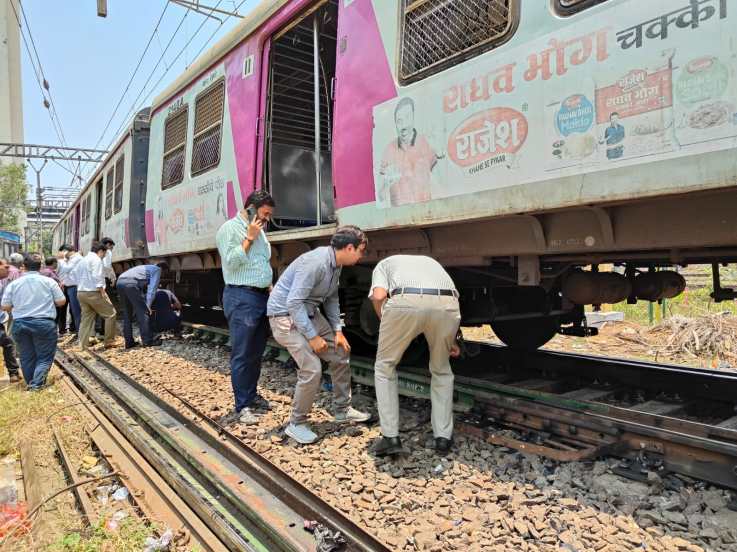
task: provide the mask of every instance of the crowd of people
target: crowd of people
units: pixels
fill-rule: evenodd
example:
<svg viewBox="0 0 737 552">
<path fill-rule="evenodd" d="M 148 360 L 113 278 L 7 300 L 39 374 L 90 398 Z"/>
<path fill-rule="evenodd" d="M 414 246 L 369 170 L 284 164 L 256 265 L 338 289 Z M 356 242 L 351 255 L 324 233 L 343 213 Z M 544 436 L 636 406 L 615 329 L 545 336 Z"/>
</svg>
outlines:
<svg viewBox="0 0 737 552">
<path fill-rule="evenodd" d="M 319 438 L 307 421 L 321 382 L 323 360 L 327 363 L 331 374 L 334 398 L 334 420 L 339 423 L 369 421 L 370 415 L 351 406 L 350 344 L 343 331 L 339 305 L 339 289 L 342 267 L 356 265 L 365 254 L 368 241 L 363 231 L 355 226 L 340 226 L 334 233 L 328 246 L 318 247 L 296 258 L 272 285 L 271 249 L 265 229 L 274 212 L 275 202 L 266 191 L 256 191 L 249 196 L 243 209 L 219 229 L 216 239 L 221 260 L 224 282 L 223 305 L 231 336 L 231 383 L 235 402 L 233 410 L 223 418 L 222 423 L 257 424 L 260 415 L 271 406 L 257 391 L 269 326 L 275 340 L 288 350 L 298 367 L 290 419 L 284 433 L 299 443 L 310 444 Z M 399 406 L 396 367 L 412 340 L 423 333 L 429 345 L 431 381 L 432 425 L 436 449 L 441 456 L 451 451 L 453 430 L 453 376 L 449 360 L 460 353 L 456 338 L 460 324 L 458 293 L 451 278 L 438 262 L 427 256 L 397 255 L 381 260 L 374 269 L 369 295 L 380 322 L 379 338 L 375 369 L 375 387 L 382 435 L 372 449 L 377 456 L 392 455 L 405 452 L 399 434 Z"/>
<path fill-rule="evenodd" d="M 257 424 L 262 413 L 271 407 L 258 390 L 262 358 L 269 334 L 289 352 L 299 369 L 286 434 L 300 444 L 311 444 L 319 438 L 309 423 L 309 416 L 321 383 L 323 360 L 329 367 L 334 398 L 334 420 L 339 423 L 368 422 L 370 415 L 351 406 L 350 344 L 343 330 L 338 297 L 342 268 L 357 264 L 365 254 L 368 241 L 362 229 L 350 225 L 337 228 L 329 243 L 298 256 L 275 281 L 271 263 L 271 247 L 265 230 L 274 213 L 275 201 L 265 190 L 250 194 L 243 209 L 219 228 L 216 237 L 224 278 L 223 307 L 231 335 L 231 381 L 235 408 L 221 420 L 225 423 Z M 24 381 L 32 391 L 43 387 L 55 354 L 58 334 L 77 333 L 82 352 L 90 347 L 97 320 L 102 321 L 103 347 L 116 347 L 117 313 L 107 291 L 114 284 L 123 314 L 124 348 L 159 346 L 158 332 L 179 329 L 181 304 L 171 291 L 158 288 L 167 263 L 137 265 L 116 276 L 112 264 L 113 241 L 108 238 L 93 243 L 85 257 L 70 244 L 61 245 L 57 257 L 44 259 L 40 254 L 12 255 L 8 261 L 0 260 L 0 343 L 11 382 L 19 379 L 16 348 Z M 373 446 L 377 455 L 393 455 L 404 451 L 399 434 L 399 406 L 396 367 L 410 343 L 422 333 L 428 342 L 431 379 L 432 424 L 436 450 L 443 455 L 451 449 L 453 430 L 453 378 L 449 359 L 460 354 L 456 338 L 460 323 L 458 293 L 450 276 L 434 258 L 416 255 L 396 255 L 381 260 L 374 269 L 369 295 L 380 323 L 375 369 L 375 385 L 382 438 Z M 138 323 L 141 342 L 134 340 L 133 319 Z"/>
<path fill-rule="evenodd" d="M 56 351 L 58 336 L 68 333 L 77 335 L 80 349 L 85 352 L 93 343 L 95 333 L 102 333 L 104 348 L 117 347 L 117 312 L 107 291 L 115 284 L 123 313 L 123 330 L 126 350 L 138 346 L 150 347 L 162 343 L 154 336 L 158 332 L 180 330 L 181 304 L 173 293 L 159 288 L 162 269 L 166 269 L 166 264 L 135 266 L 116 277 L 111 259 L 115 243 L 111 238 L 104 238 L 99 242 L 93 242 L 85 257 L 72 244 L 63 244 L 55 257 L 43 258 L 39 253 L 12 254 L 8 260 L 0 259 L 0 345 L 3 350 L 3 359 L 11 383 L 19 382 L 21 374 L 29 390 L 38 390 L 44 386 Z M 135 340 L 131 331 L 134 316 L 139 325 L 142 343 Z"/>
</svg>

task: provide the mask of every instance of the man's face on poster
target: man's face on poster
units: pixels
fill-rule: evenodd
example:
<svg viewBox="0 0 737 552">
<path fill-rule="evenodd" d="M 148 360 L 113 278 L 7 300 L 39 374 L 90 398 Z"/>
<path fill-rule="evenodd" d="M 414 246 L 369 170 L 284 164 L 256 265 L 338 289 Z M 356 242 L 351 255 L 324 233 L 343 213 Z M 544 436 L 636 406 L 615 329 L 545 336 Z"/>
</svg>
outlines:
<svg viewBox="0 0 737 552">
<path fill-rule="evenodd" d="M 612 127 L 616 127 L 618 124 L 619 119 L 619 115 L 615 113 L 610 116 L 610 122 Z"/>
<path fill-rule="evenodd" d="M 397 134 L 402 145 L 407 145 L 411 142 L 414 132 L 414 108 L 410 105 L 404 105 L 396 113 L 395 121 L 397 130 Z"/>
</svg>

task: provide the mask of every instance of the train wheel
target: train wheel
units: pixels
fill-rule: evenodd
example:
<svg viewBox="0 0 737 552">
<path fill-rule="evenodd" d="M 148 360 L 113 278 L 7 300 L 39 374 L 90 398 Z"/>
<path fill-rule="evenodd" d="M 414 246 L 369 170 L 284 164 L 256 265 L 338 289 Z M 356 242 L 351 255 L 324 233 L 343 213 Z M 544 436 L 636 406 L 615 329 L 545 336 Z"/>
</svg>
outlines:
<svg viewBox="0 0 737 552">
<path fill-rule="evenodd" d="M 491 328 L 500 340 L 505 344 L 511 348 L 525 350 L 534 350 L 544 345 L 554 337 L 560 328 L 560 321 L 559 317 L 539 317 L 535 318 L 508 320 L 500 320 L 491 322 Z"/>
</svg>

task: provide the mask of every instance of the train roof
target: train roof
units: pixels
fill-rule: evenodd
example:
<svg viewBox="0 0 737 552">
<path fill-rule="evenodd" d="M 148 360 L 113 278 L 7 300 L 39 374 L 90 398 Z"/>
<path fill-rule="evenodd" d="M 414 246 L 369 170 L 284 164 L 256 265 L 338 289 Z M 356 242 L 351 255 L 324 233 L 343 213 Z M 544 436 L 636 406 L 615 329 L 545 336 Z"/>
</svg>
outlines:
<svg viewBox="0 0 737 552">
<path fill-rule="evenodd" d="M 189 85 L 247 38 L 290 0 L 262 0 L 262 2 L 253 8 L 234 28 L 204 53 L 183 73 L 158 95 L 155 98 L 152 104 L 152 115 L 163 104 Z"/>
</svg>

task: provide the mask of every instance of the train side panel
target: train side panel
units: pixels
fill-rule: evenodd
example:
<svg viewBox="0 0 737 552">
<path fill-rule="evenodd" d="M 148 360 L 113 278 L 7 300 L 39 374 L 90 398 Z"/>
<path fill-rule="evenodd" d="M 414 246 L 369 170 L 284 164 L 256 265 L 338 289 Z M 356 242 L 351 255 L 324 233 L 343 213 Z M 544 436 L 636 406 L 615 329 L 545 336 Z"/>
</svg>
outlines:
<svg viewBox="0 0 737 552">
<path fill-rule="evenodd" d="M 518 27 L 506 44 L 416 82 L 401 84 L 399 76 L 402 13 L 396 2 L 358 0 L 342 4 L 341 25 L 347 46 L 339 54 L 336 118 L 335 165 L 339 221 L 377 230 L 535 212 L 737 186 L 737 23 L 737 5 L 716 0 L 694 7 L 687 1 L 610 0 L 570 17 L 558 17 L 541 2 L 521 2 Z M 400 102 L 413 104 L 417 147 L 412 160 L 398 156 L 395 110 Z M 361 79 L 362 70 L 370 68 L 374 79 Z M 583 236 L 569 236 L 586 249 Z M 371 171 L 355 171 L 356 165 L 367 168 L 370 161 Z"/>
</svg>

